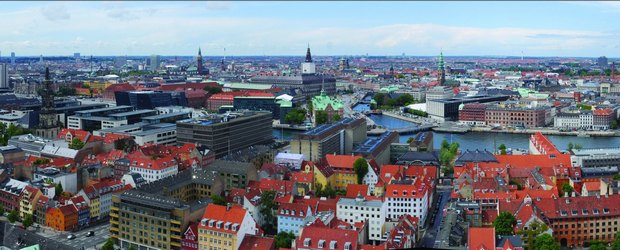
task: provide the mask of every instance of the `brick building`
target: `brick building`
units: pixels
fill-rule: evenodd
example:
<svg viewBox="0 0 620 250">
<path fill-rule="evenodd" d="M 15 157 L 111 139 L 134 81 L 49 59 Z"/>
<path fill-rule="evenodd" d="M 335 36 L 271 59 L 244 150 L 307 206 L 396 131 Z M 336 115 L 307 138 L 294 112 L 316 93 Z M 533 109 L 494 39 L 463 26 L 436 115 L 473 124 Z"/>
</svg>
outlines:
<svg viewBox="0 0 620 250">
<path fill-rule="evenodd" d="M 460 107 L 459 112 L 459 122 L 464 123 L 470 125 L 485 125 L 486 121 L 485 113 L 486 111 L 486 105 L 479 103 L 467 103 L 469 104 L 464 104 Z"/>
</svg>

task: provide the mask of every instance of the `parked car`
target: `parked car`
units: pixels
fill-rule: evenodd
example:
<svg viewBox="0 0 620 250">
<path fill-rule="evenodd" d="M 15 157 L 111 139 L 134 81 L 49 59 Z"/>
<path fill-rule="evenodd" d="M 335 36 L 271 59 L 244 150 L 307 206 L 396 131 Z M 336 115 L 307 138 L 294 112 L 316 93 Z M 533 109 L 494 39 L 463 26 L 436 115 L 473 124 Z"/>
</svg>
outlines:
<svg viewBox="0 0 620 250">
<path fill-rule="evenodd" d="M 86 237 L 90 237 L 95 235 L 95 232 L 93 231 L 89 231 L 86 235 Z"/>
<path fill-rule="evenodd" d="M 68 241 L 69 240 L 72 240 L 76 238 L 77 237 L 73 234 L 71 234 L 67 236 Z"/>
</svg>

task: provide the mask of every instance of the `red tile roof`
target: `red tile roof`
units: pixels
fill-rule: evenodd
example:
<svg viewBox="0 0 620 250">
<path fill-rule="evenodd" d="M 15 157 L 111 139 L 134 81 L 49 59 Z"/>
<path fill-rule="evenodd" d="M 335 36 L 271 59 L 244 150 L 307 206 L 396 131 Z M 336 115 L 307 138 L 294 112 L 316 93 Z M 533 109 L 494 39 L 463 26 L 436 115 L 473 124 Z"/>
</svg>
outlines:
<svg viewBox="0 0 620 250">
<path fill-rule="evenodd" d="M 291 217 L 304 218 L 309 215 L 307 213 L 309 207 L 307 204 L 299 203 L 281 203 L 278 209 L 278 215 L 280 216 Z"/>
<path fill-rule="evenodd" d="M 347 187 L 346 192 L 347 190 L 345 197 L 350 198 L 355 198 L 359 195 L 363 196 L 367 196 L 368 194 L 368 189 L 369 189 L 368 185 L 364 184 L 348 184 Z"/>
<path fill-rule="evenodd" d="M 427 189 L 424 183 L 416 185 L 417 182 L 412 185 L 402 184 L 387 184 L 385 195 L 386 198 L 422 198 L 426 193 Z"/>
<path fill-rule="evenodd" d="M 584 188 L 589 192 L 596 191 L 600 191 L 600 181 L 587 181 L 583 183 L 583 188 Z"/>
<path fill-rule="evenodd" d="M 291 174 L 291 177 L 292 181 L 302 183 L 312 183 L 313 181 L 313 173 L 309 172 L 305 173 L 306 172 L 295 172 Z"/>
<path fill-rule="evenodd" d="M 357 159 L 362 158 L 361 156 L 341 155 L 337 155 L 330 154 L 326 155 L 326 160 L 329 165 L 333 168 L 335 167 L 340 168 L 347 168 L 352 170 L 353 168 L 353 164 Z"/>
<path fill-rule="evenodd" d="M 489 228 L 470 227 L 468 233 L 468 245 L 470 250 L 491 250 L 495 249 L 495 229 L 491 227 Z"/>
<path fill-rule="evenodd" d="M 358 249 L 358 232 L 353 230 L 346 230 L 334 228 L 330 228 L 317 224 L 313 224 L 302 229 L 298 238 L 295 240 L 296 248 L 321 249 L 319 248 L 330 249 L 330 244 L 335 241 L 335 250 L 345 250 L 345 244 L 350 244 L 349 249 L 353 250 Z M 319 247 L 322 241 L 324 247 Z"/>
<path fill-rule="evenodd" d="M 232 233 L 236 233 L 232 229 L 232 225 L 238 224 L 238 231 L 245 217 L 248 213 L 244 208 L 236 205 L 233 205 L 228 211 L 226 206 L 224 206 L 213 204 L 209 204 L 205 210 L 202 219 L 203 222 L 205 219 L 215 222 L 211 228 L 207 222 L 204 226 L 202 222 L 200 222 L 199 228 L 223 232 Z M 224 229 L 224 226 L 226 223 L 230 223 L 228 230 Z M 222 222 L 220 228 L 217 228 L 217 222 Z"/>
<path fill-rule="evenodd" d="M 540 132 L 537 132 L 531 136 L 530 140 L 541 153 L 542 154 L 553 154 L 557 155 L 561 154 L 561 153 L 549 139 Z"/>
<path fill-rule="evenodd" d="M 270 250 L 275 249 L 275 245 L 274 238 L 272 238 L 250 235 L 246 235 L 238 249 L 239 250 Z"/>
</svg>

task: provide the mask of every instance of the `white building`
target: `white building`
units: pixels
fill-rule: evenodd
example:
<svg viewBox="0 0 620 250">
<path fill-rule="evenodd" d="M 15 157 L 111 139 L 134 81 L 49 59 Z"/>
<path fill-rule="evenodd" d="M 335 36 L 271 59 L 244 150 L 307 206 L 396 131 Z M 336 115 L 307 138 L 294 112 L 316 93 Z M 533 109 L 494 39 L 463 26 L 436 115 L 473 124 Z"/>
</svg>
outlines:
<svg viewBox="0 0 620 250">
<path fill-rule="evenodd" d="M 349 223 L 356 223 L 368 220 L 368 234 L 369 240 L 376 240 L 380 241 L 383 240 L 383 229 L 386 217 L 386 208 L 385 203 L 380 200 L 367 200 L 362 197 L 358 197 L 354 199 L 350 198 L 340 198 L 337 203 L 336 216 L 339 219 Z"/>
<path fill-rule="evenodd" d="M 420 220 L 420 224 L 424 224 L 428 213 L 429 203 L 429 194 L 428 187 L 423 183 L 415 182 L 412 184 L 388 184 L 385 191 L 386 217 L 390 219 L 397 219 L 401 216 L 407 214 L 418 217 Z"/>
<path fill-rule="evenodd" d="M 274 160 L 274 163 L 278 165 L 286 166 L 290 169 L 296 170 L 300 170 L 301 168 L 302 163 L 304 160 L 304 156 L 303 154 L 299 154 L 285 153 L 282 152 L 277 154 Z"/>
<path fill-rule="evenodd" d="M 378 175 L 379 175 L 373 167 L 372 167 L 369 162 L 368 166 L 368 170 L 367 174 L 363 177 L 362 183 L 368 185 L 368 189 L 369 193 L 368 195 L 374 195 L 374 193 L 375 187 L 379 179 Z"/>
<path fill-rule="evenodd" d="M 454 93 L 450 87 L 438 86 L 437 86 L 432 89 L 426 92 L 426 102 L 431 101 L 429 100 L 443 99 L 452 98 L 454 95 Z"/>
<path fill-rule="evenodd" d="M 55 168 L 52 167 L 44 169 L 40 170 L 34 173 L 34 181 L 39 181 L 41 180 L 45 182 L 48 181 L 53 183 L 62 185 L 64 191 L 72 193 L 77 193 L 77 173 L 70 173 L 62 172 Z"/>
<path fill-rule="evenodd" d="M 134 158 L 130 159 L 130 171 L 140 174 L 144 179 L 148 183 L 177 174 L 178 172 L 178 165 L 171 155 L 167 157 L 153 160 L 149 159 L 142 159 Z"/>
<path fill-rule="evenodd" d="M 594 117 L 591 111 L 580 111 L 582 112 L 561 113 L 557 115 L 554 119 L 554 127 L 558 128 L 575 129 L 593 129 Z"/>
</svg>

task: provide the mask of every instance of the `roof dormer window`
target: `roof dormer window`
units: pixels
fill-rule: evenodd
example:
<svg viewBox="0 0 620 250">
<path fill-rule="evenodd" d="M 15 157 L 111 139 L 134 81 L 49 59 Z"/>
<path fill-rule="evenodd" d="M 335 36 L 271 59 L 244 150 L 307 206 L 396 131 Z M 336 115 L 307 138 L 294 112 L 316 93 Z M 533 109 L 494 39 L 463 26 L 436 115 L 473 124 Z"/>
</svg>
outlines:
<svg viewBox="0 0 620 250">
<path fill-rule="evenodd" d="M 311 239 L 309 238 L 305 238 L 304 241 L 304 245 L 305 247 L 309 247 L 311 243 Z"/>
</svg>

